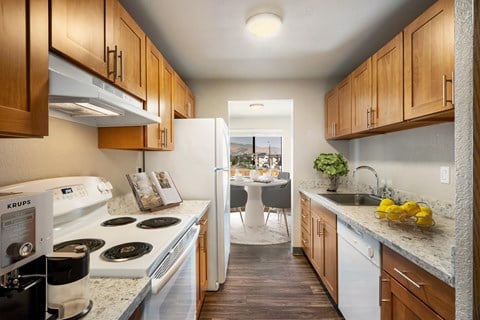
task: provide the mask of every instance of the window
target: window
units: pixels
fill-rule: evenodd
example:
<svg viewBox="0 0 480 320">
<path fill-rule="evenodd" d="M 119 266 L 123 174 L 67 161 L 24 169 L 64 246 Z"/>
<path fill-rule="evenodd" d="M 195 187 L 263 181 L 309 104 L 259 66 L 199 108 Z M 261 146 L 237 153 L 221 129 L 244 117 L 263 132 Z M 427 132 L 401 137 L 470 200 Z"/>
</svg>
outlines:
<svg viewBox="0 0 480 320">
<path fill-rule="evenodd" d="M 276 169 L 281 170 L 282 166 L 282 137 L 274 136 L 239 136 L 230 138 L 230 152 L 231 168 L 264 169 Z"/>
</svg>

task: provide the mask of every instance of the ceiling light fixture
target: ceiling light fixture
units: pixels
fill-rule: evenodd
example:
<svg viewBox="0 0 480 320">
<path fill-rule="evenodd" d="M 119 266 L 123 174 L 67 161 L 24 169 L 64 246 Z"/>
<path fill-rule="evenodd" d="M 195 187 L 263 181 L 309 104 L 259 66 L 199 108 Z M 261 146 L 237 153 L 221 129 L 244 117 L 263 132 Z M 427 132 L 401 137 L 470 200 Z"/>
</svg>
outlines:
<svg viewBox="0 0 480 320">
<path fill-rule="evenodd" d="M 252 16 L 247 19 L 246 24 L 247 30 L 251 33 L 257 36 L 262 37 L 270 37 L 277 34 L 282 24 L 281 17 L 273 13 L 261 13 Z"/>
<path fill-rule="evenodd" d="M 249 106 L 251 110 L 259 110 L 263 109 L 264 105 L 265 104 L 257 103 L 252 103 L 254 104 L 250 104 Z"/>
</svg>

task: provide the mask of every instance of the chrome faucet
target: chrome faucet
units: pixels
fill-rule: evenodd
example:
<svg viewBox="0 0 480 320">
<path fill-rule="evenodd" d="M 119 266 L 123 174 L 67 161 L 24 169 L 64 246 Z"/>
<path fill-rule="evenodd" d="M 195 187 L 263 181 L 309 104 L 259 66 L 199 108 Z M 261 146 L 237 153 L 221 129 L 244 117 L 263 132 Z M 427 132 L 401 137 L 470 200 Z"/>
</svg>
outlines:
<svg viewBox="0 0 480 320">
<path fill-rule="evenodd" d="M 372 167 L 364 165 L 356 167 L 353 172 L 353 177 L 355 177 L 355 173 L 360 169 L 364 169 L 368 170 L 373 173 L 376 179 L 376 188 L 374 194 L 375 195 L 381 197 L 379 186 L 379 178 L 377 172 Z"/>
</svg>

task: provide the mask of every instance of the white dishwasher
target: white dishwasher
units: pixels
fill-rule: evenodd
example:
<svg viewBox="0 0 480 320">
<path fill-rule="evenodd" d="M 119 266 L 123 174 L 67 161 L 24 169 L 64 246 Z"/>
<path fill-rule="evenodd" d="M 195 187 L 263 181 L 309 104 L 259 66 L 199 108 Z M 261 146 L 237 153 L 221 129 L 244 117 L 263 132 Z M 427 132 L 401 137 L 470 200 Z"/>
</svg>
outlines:
<svg viewBox="0 0 480 320">
<path fill-rule="evenodd" d="M 338 243 L 338 306 L 346 320 L 373 320 L 380 319 L 380 307 L 379 303 L 380 287 L 379 283 L 381 274 L 380 263 L 381 259 L 379 242 L 363 232 L 354 229 L 347 223 L 338 219 L 337 225 Z"/>
</svg>

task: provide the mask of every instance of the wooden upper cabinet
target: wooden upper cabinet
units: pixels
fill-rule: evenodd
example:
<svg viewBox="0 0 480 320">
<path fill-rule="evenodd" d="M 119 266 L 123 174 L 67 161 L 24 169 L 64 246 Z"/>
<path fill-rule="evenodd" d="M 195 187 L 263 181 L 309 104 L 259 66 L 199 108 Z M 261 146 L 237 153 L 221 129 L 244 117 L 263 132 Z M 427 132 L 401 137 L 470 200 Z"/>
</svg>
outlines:
<svg viewBox="0 0 480 320">
<path fill-rule="evenodd" d="M 339 137 L 347 135 L 351 133 L 352 127 L 351 118 L 352 120 L 352 103 L 351 80 L 351 76 L 349 75 L 337 85 L 338 97 L 338 123 L 335 127 L 335 136 Z"/>
<path fill-rule="evenodd" d="M 109 74 L 110 79 L 116 84 L 139 98 L 145 101 L 146 93 L 146 74 L 145 51 L 146 35 L 120 3 L 115 1 L 115 9 L 113 35 L 113 39 L 108 48 L 108 53 L 109 67 L 114 72 Z M 113 66 L 111 66 L 110 58 L 112 60 Z"/>
<path fill-rule="evenodd" d="M 369 58 L 357 68 L 354 70 L 351 76 L 352 86 L 352 133 L 364 131 L 372 127 L 372 75 L 371 58 Z"/>
<path fill-rule="evenodd" d="M 173 85 L 174 73 L 175 73 L 173 69 L 166 59 L 163 59 L 162 70 L 162 74 L 163 84 L 161 88 L 161 101 L 160 112 L 161 124 L 162 146 L 162 150 L 174 150 L 174 118 L 173 95 Z"/>
<path fill-rule="evenodd" d="M 2 22 L 0 43 L 0 137 L 39 137 L 48 135 L 48 0 L 31 0 L 29 1 L 2 1 L 1 5 L 0 18 Z"/>
<path fill-rule="evenodd" d="M 50 24 L 50 48 L 55 51 L 67 56 L 92 71 L 104 77 L 108 77 L 107 69 L 106 44 L 113 40 L 108 38 L 113 27 L 113 8 L 114 0 L 50 0 L 51 11 Z"/>
<path fill-rule="evenodd" d="M 186 118 L 188 117 L 187 113 L 186 104 L 186 97 L 187 89 L 186 85 L 178 74 L 175 71 L 173 81 L 173 99 L 175 115 L 181 118 Z"/>
<path fill-rule="evenodd" d="M 173 70 L 163 57 L 157 48 L 147 38 L 146 45 L 146 71 L 147 77 L 145 110 L 160 117 L 162 122 L 156 124 L 152 124 L 144 126 L 124 127 L 114 127 L 98 128 L 98 139 L 100 148 L 105 148 L 137 150 L 151 150 L 156 151 L 173 149 L 173 113 L 171 101 L 171 86 Z"/>
<path fill-rule="evenodd" d="M 452 94 L 454 66 L 454 0 L 439 0 L 404 29 L 404 115 L 405 119 L 411 119 L 453 109 Z"/>
<path fill-rule="evenodd" d="M 187 87 L 186 88 L 186 113 L 188 118 L 194 118 L 195 116 L 195 98 L 191 90 Z"/>
<path fill-rule="evenodd" d="M 146 100 L 146 68 L 145 53 L 146 35 L 124 8 L 117 0 L 51 0 L 51 13 L 50 46 L 52 50 L 65 56 L 93 72 L 109 80 L 129 93 L 143 100 Z"/>
<path fill-rule="evenodd" d="M 326 116 L 325 133 L 326 139 L 340 138 L 351 133 L 351 85 L 350 76 L 348 76 L 336 86 L 336 87 L 326 94 L 325 100 L 326 108 Z"/>
<path fill-rule="evenodd" d="M 335 127 L 338 123 L 338 91 L 336 87 L 326 94 L 325 99 L 326 112 L 325 113 L 326 117 L 325 118 L 325 138 L 330 139 L 335 137 Z"/>
<path fill-rule="evenodd" d="M 389 42 L 376 53 L 372 56 L 372 84 L 373 88 L 372 93 L 372 118 L 371 126 L 376 128 L 392 124 L 403 122 L 403 34 L 399 33 L 396 37 Z"/>
</svg>

